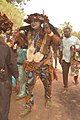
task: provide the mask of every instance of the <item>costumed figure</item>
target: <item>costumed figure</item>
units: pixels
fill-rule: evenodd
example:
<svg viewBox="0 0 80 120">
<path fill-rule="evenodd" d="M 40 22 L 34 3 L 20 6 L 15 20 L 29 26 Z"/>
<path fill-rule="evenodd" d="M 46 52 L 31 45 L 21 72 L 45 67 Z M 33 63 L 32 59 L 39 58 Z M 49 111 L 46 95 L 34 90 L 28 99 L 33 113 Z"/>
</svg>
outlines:
<svg viewBox="0 0 80 120">
<path fill-rule="evenodd" d="M 6 14 L 2 14 L 0 11 L 0 26 L 5 33 L 8 29 L 8 32 L 10 30 L 11 32 L 13 24 L 13 23 L 8 17 Z"/>
<path fill-rule="evenodd" d="M 35 14 L 30 14 L 27 19 L 24 19 L 24 23 L 25 22 L 29 24 L 30 24 L 28 30 L 26 32 L 26 36 L 28 43 L 28 48 L 25 63 L 24 61 L 23 69 L 25 70 L 26 74 L 26 97 L 25 95 L 26 103 L 26 107 L 22 113 L 20 114 L 23 116 L 29 113 L 31 110 L 34 103 L 34 84 L 35 86 L 37 76 L 39 76 L 44 86 L 45 92 L 45 103 L 46 107 L 50 107 L 51 105 L 51 95 L 52 81 L 53 79 L 57 79 L 57 76 L 52 64 L 52 57 L 50 47 L 53 45 L 59 45 L 61 43 L 61 39 L 53 32 L 51 26 L 50 28 L 49 20 L 47 16 L 42 14 L 34 13 Z"/>
</svg>

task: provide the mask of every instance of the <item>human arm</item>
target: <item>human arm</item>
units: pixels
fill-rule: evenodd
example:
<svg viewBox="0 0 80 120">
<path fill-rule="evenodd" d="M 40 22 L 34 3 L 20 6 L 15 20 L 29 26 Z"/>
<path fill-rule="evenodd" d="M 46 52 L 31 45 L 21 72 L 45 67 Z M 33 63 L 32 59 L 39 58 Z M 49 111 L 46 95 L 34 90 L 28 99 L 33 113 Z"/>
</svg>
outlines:
<svg viewBox="0 0 80 120">
<path fill-rule="evenodd" d="M 45 33 L 47 33 L 50 38 L 51 40 L 52 38 L 52 44 L 55 45 L 60 45 L 62 40 L 61 39 L 59 34 L 55 27 L 51 24 L 49 23 L 44 23 L 44 25 L 43 25 Z"/>
<path fill-rule="evenodd" d="M 8 51 L 6 59 L 6 63 L 8 70 L 8 75 L 10 76 L 14 76 L 16 80 L 16 89 L 17 93 L 18 93 L 20 88 L 19 85 L 20 87 L 19 82 L 19 74 L 17 64 L 16 58 L 14 54 L 14 53 L 11 48 L 8 48 Z"/>
<path fill-rule="evenodd" d="M 62 64 L 62 51 L 60 51 L 59 59 L 59 63 Z"/>
</svg>

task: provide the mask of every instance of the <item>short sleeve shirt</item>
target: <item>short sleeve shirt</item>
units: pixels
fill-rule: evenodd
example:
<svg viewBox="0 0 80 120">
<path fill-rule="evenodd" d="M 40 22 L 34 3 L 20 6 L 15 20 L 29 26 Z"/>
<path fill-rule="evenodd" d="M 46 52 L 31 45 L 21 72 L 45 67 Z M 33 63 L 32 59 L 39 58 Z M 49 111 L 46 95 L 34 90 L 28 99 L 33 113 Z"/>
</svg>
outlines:
<svg viewBox="0 0 80 120">
<path fill-rule="evenodd" d="M 73 36 L 72 36 L 68 38 L 64 37 L 62 40 L 62 44 L 61 47 L 63 54 L 62 60 L 65 60 L 66 62 L 70 62 L 70 47 L 73 45 L 79 44 L 80 46 L 80 41 L 77 37 Z"/>
</svg>

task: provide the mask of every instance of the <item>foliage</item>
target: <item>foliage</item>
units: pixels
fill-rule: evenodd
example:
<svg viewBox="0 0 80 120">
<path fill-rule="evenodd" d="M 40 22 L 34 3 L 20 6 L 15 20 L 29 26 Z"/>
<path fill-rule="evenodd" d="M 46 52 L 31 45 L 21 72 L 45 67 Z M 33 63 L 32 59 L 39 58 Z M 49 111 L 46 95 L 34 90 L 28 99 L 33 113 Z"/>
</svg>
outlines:
<svg viewBox="0 0 80 120">
<path fill-rule="evenodd" d="M 12 20 L 14 24 L 14 28 L 22 26 L 22 24 L 23 12 L 21 11 L 12 4 L 6 2 L 6 0 L 0 0 L 0 12 L 4 14 L 4 13 Z"/>
<path fill-rule="evenodd" d="M 24 0 L 5 0 L 8 2 L 12 3 L 16 1 L 18 3 L 22 2 Z"/>
<path fill-rule="evenodd" d="M 80 31 L 78 32 L 74 32 L 71 34 L 79 38 L 80 40 Z"/>
<path fill-rule="evenodd" d="M 25 4 L 27 2 L 31 0 L 5 0 L 10 3 L 9 3 L 14 4 L 16 1 L 19 4 L 22 2 Z M 27 1 L 25 2 L 25 1 Z"/>
<path fill-rule="evenodd" d="M 9 3 L 12 4 L 17 8 L 21 10 L 23 12 L 24 12 L 26 5 L 27 7 L 27 2 L 31 0 L 5 0 Z"/>
</svg>

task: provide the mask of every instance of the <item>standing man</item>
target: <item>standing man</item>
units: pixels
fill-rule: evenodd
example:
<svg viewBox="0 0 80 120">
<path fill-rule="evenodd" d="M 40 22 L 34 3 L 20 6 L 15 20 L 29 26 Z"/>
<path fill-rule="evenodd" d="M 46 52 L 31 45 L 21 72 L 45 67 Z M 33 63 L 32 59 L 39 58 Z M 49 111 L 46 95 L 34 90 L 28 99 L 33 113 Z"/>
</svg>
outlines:
<svg viewBox="0 0 80 120">
<path fill-rule="evenodd" d="M 17 81 L 16 84 L 17 89 L 19 84 L 18 82 L 18 78 L 19 74 L 18 72 L 17 63 L 14 55 L 13 52 L 12 52 L 10 47 L 5 43 L 4 42 L 4 36 L 2 35 L 0 35 L 0 120 L 8 120 L 8 116 L 10 107 L 10 99 L 11 95 L 12 83 L 11 84 L 12 80 L 12 75 L 14 76 Z"/>
<path fill-rule="evenodd" d="M 23 111 L 21 115 L 23 116 L 28 114 L 31 110 L 34 103 L 34 84 L 35 86 L 37 76 L 39 76 L 44 86 L 45 92 L 45 103 L 46 107 L 52 106 L 51 105 L 51 95 L 52 81 L 53 77 L 52 79 L 51 73 L 54 74 L 55 79 L 57 79 L 56 76 L 54 69 L 51 62 L 50 62 L 52 58 L 50 48 L 50 46 L 55 45 L 59 45 L 61 41 L 59 37 L 56 35 L 54 33 L 50 27 L 49 25 L 49 21 L 47 16 L 42 14 L 35 13 L 27 16 L 29 17 L 23 21 L 30 24 L 30 28 L 27 30 L 26 35 L 28 43 L 27 58 L 24 64 L 24 69 L 26 73 L 26 107 L 24 111 Z M 40 25 L 44 24 L 43 25 L 43 26 Z"/>
<path fill-rule="evenodd" d="M 67 28 L 64 28 L 63 33 L 64 31 L 64 36 L 62 40 L 61 49 L 59 62 L 61 63 L 63 71 L 63 84 L 65 89 L 64 90 L 65 93 L 68 89 L 68 76 L 69 70 L 71 63 L 71 56 L 70 52 L 71 54 L 70 50 L 72 45 L 80 45 L 80 41 L 77 37 L 73 36 L 71 36 L 71 29 L 69 27 L 65 27 Z M 78 81 L 78 75 L 73 77 L 75 78 L 74 79 L 75 83 Z"/>
</svg>

